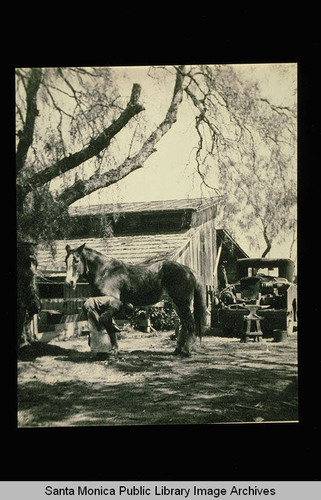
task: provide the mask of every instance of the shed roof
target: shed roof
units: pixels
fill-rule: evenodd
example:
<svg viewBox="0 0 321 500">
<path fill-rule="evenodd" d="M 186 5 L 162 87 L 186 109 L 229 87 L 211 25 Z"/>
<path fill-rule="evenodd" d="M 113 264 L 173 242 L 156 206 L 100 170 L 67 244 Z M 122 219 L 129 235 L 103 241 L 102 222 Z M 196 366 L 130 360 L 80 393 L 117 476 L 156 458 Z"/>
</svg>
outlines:
<svg viewBox="0 0 321 500">
<path fill-rule="evenodd" d="M 248 255 L 240 246 L 235 240 L 229 233 L 226 229 L 220 229 L 216 230 L 219 240 L 227 246 L 231 254 L 235 254 L 237 259 L 241 258 L 245 258 L 249 257 Z"/>
<path fill-rule="evenodd" d="M 39 271 L 48 275 L 60 274 L 65 271 L 65 258 L 66 254 L 65 247 L 67 243 L 76 248 L 84 243 L 103 254 L 116 258 L 130 264 L 135 264 L 145 262 L 152 262 L 168 258 L 175 259 L 188 244 L 190 240 L 190 224 L 182 225 L 179 218 L 178 224 L 173 214 L 188 211 L 196 217 L 213 216 L 207 214 L 206 210 L 213 210 L 216 204 L 216 198 L 189 198 L 191 199 L 164 200 L 115 204 L 105 204 L 68 207 L 71 216 L 89 216 L 93 215 L 123 213 L 138 218 L 142 227 L 151 229 L 150 219 L 145 219 L 149 212 L 154 218 L 155 233 L 147 234 L 143 232 L 141 227 L 131 226 L 131 220 L 126 224 L 132 232 L 129 236 L 116 230 L 112 238 L 100 238 L 93 234 L 86 236 L 79 234 L 69 239 L 56 240 L 54 244 L 55 252 L 54 257 L 50 249 L 38 246 L 38 267 Z M 163 232 L 160 222 L 160 213 L 167 214 L 170 226 L 172 232 Z M 144 215 L 144 219 L 140 221 L 139 214 Z"/>
<path fill-rule="evenodd" d="M 53 257 L 51 250 L 40 246 L 37 253 L 39 271 L 48 275 L 59 274 L 65 271 L 65 261 L 66 253 L 65 246 L 69 243 L 74 249 L 85 243 L 89 247 L 98 251 L 108 256 L 116 258 L 123 261 L 128 264 L 134 264 L 141 263 L 146 261 L 151 262 L 164 259 L 174 259 L 186 246 L 190 239 L 190 232 L 186 231 L 178 234 L 171 234 L 141 235 L 112 237 L 107 239 L 101 238 L 95 238 L 64 240 L 56 240 L 55 245 L 56 253 Z"/>
<path fill-rule="evenodd" d="M 143 202 L 122 203 L 116 204 L 103 204 L 80 206 L 69 206 L 69 215 L 90 215 L 114 213 L 146 212 L 161 211 L 186 210 L 196 211 L 200 211 L 212 206 L 216 205 L 217 201 L 213 196 L 209 198 L 194 198 L 186 199 L 162 200 Z"/>
</svg>

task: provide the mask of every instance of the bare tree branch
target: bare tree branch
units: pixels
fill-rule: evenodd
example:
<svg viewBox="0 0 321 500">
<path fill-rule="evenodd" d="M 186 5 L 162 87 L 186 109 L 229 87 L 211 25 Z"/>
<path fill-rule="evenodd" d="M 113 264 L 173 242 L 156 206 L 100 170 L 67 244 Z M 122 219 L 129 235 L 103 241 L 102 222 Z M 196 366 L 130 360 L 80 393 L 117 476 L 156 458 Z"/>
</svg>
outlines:
<svg viewBox="0 0 321 500">
<path fill-rule="evenodd" d="M 78 166 L 93 157 L 98 155 L 102 150 L 108 147 L 112 138 L 128 123 L 131 118 L 141 112 L 144 108 L 138 101 L 140 96 L 141 88 L 139 84 L 134 84 L 132 90 L 131 96 L 126 108 L 114 122 L 95 138 L 90 141 L 89 145 L 81 150 L 58 161 L 54 164 L 34 174 L 28 181 L 27 185 L 22 188 L 24 197 L 36 187 L 42 186 L 56 177 Z"/>
<path fill-rule="evenodd" d="M 279 114 L 284 114 L 284 111 L 286 111 L 290 114 L 295 117 L 295 114 L 293 110 L 287 106 L 278 106 L 274 105 L 266 98 L 259 98 L 260 101 L 268 104 L 272 110 Z"/>
<path fill-rule="evenodd" d="M 183 84 L 184 76 L 182 73 L 184 67 L 180 66 L 181 71 L 177 71 L 175 85 L 172 99 L 164 120 L 160 124 L 152 133 L 144 143 L 138 153 L 133 158 L 128 158 L 120 165 L 116 168 L 108 171 L 102 174 L 95 174 L 87 180 L 78 179 L 74 185 L 66 189 L 59 195 L 58 199 L 68 205 L 99 189 L 106 187 L 119 181 L 135 170 L 142 168 L 145 162 L 152 153 L 156 151 L 155 146 L 159 141 L 168 131 L 177 120 L 177 116 L 178 108 L 183 98 Z"/>
</svg>

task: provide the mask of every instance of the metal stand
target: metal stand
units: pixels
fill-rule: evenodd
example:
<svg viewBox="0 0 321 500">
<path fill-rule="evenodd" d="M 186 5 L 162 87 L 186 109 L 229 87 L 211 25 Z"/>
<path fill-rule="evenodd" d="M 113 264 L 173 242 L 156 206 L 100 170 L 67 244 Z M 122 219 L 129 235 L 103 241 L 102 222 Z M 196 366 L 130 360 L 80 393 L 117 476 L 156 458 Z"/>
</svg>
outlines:
<svg viewBox="0 0 321 500">
<path fill-rule="evenodd" d="M 251 312 L 246 316 L 243 317 L 246 322 L 246 329 L 245 333 L 241 336 L 241 342 L 249 342 L 250 338 L 254 338 L 254 341 L 261 342 L 262 340 L 262 333 L 260 323 L 260 319 L 264 319 L 256 313 L 260 306 L 259 304 L 249 305 L 247 303 L 246 308 Z M 254 322 L 255 330 L 251 332 L 251 327 Z"/>
</svg>

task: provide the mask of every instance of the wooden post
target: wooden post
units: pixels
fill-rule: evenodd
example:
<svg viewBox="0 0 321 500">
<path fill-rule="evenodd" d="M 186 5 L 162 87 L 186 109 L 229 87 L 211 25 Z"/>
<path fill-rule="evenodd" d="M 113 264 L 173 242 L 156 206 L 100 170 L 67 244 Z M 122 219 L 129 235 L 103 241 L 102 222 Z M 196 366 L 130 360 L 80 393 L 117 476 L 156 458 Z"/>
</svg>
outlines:
<svg viewBox="0 0 321 500">
<path fill-rule="evenodd" d="M 214 278 L 216 275 L 219 262 L 222 250 L 222 243 L 221 243 L 217 253 L 215 265 L 213 275 Z"/>
<path fill-rule="evenodd" d="M 32 337 L 33 339 L 38 340 L 38 315 L 36 314 L 34 314 L 30 324 Z"/>
</svg>

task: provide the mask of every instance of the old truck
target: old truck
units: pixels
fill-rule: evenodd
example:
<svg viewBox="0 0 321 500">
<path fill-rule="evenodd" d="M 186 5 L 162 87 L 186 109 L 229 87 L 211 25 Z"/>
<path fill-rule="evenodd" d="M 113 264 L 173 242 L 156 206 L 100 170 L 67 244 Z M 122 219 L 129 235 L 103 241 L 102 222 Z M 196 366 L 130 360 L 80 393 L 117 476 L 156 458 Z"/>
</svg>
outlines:
<svg viewBox="0 0 321 500">
<path fill-rule="evenodd" d="M 291 259 L 249 258 L 243 258 L 236 261 L 237 271 L 237 282 L 229 284 L 225 275 L 225 282 L 222 288 L 214 294 L 212 302 L 212 327 L 219 327 L 225 336 L 238 336 L 244 341 L 248 341 L 250 337 L 260 341 L 262 336 L 273 337 L 282 331 L 285 336 L 292 333 L 297 324 L 298 307 L 297 294 L 297 286 L 294 282 L 294 263 Z"/>
</svg>

